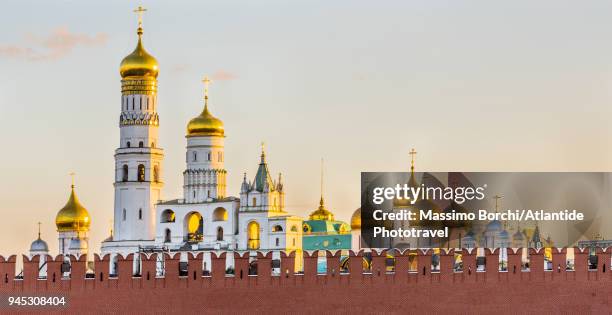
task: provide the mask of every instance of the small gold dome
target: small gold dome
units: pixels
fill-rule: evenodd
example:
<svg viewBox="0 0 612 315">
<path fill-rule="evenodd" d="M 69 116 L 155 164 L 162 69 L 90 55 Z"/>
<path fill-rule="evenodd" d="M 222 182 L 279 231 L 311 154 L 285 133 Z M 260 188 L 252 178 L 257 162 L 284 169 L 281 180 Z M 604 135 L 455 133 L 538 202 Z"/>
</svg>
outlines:
<svg viewBox="0 0 612 315">
<path fill-rule="evenodd" d="M 67 203 L 57 214 L 56 221 L 57 230 L 61 232 L 64 231 L 88 231 L 91 223 L 88 211 L 82 206 L 77 197 L 74 190 L 74 186 L 72 185 L 71 194 Z"/>
<path fill-rule="evenodd" d="M 332 213 L 325 208 L 323 197 L 321 197 L 320 202 L 318 209 L 312 212 L 309 217 L 310 220 L 321 220 L 334 221 L 334 217 L 333 213 Z"/>
<path fill-rule="evenodd" d="M 224 127 L 223 122 L 219 119 L 215 117 L 209 112 L 207 103 L 202 113 L 198 116 L 190 120 L 187 126 L 187 137 L 200 136 L 224 136 Z"/>
<path fill-rule="evenodd" d="M 156 78 L 158 75 L 159 68 L 157 60 L 144 49 L 141 37 L 142 31 L 139 29 L 139 36 L 137 45 L 134 51 L 123 59 L 120 65 L 120 74 L 122 78 L 137 76 L 135 77 L 143 77 L 147 76 Z"/>
<path fill-rule="evenodd" d="M 353 214 L 350 221 L 351 229 L 354 230 L 360 230 L 361 228 L 361 208 L 358 208 Z"/>
</svg>

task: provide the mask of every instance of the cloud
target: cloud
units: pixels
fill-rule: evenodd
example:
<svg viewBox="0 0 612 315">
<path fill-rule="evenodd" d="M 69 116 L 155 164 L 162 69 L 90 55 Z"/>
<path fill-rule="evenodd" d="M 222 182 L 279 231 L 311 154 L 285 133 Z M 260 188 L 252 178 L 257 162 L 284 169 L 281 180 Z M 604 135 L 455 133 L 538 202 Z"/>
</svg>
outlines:
<svg viewBox="0 0 612 315">
<path fill-rule="evenodd" d="M 15 44 L 5 45 L 0 44 L 0 56 L 22 59 L 30 61 L 37 61 L 56 60 L 66 56 L 77 46 L 87 46 L 91 47 L 104 45 L 108 38 L 107 34 L 99 33 L 92 36 L 85 34 L 77 33 L 73 33 L 66 27 L 59 27 L 54 29 L 46 36 L 41 36 L 29 33 L 24 36 L 24 43 L 20 45 Z"/>
<path fill-rule="evenodd" d="M 231 73 L 227 72 L 223 70 L 218 70 L 212 75 L 212 79 L 215 80 L 222 81 L 226 81 L 233 80 L 237 78 L 237 76 Z"/>
</svg>

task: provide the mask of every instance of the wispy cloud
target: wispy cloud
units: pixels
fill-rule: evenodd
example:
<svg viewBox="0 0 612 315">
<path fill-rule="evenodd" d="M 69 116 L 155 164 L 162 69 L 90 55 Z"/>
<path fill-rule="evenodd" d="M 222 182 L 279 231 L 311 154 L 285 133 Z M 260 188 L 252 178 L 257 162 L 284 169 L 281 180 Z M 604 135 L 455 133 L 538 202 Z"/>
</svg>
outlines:
<svg viewBox="0 0 612 315">
<path fill-rule="evenodd" d="M 213 80 L 226 81 L 233 80 L 237 78 L 237 76 L 233 74 L 223 70 L 219 70 L 212 74 L 212 78 Z"/>
<path fill-rule="evenodd" d="M 30 61 L 39 61 L 56 60 L 66 56 L 77 46 L 97 46 L 104 45 L 108 38 L 107 34 L 99 33 L 91 36 L 86 34 L 78 33 L 73 33 L 66 27 L 59 27 L 52 30 L 49 35 L 43 36 L 29 33 L 24 35 L 23 44 L 0 44 L 0 56 L 22 59 Z"/>
</svg>

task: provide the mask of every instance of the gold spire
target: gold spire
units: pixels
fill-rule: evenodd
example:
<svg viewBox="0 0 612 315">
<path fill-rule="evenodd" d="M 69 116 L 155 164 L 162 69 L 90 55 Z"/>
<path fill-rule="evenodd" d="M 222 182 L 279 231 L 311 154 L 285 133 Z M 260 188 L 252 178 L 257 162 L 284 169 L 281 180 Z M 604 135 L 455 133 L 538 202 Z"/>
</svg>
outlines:
<svg viewBox="0 0 612 315">
<path fill-rule="evenodd" d="M 40 241 L 41 237 L 41 222 L 36 223 L 38 224 L 38 238 Z"/>
<path fill-rule="evenodd" d="M 198 136 L 224 136 L 224 126 L 222 121 L 211 114 L 208 109 L 208 96 L 209 86 L 212 81 L 206 75 L 202 81 L 204 84 L 204 108 L 201 114 L 190 121 L 187 126 L 187 137 Z"/>
<path fill-rule="evenodd" d="M 74 173 L 71 173 L 72 178 L 71 193 L 66 205 L 56 214 L 56 226 L 59 231 L 88 231 L 90 226 L 90 218 L 87 210 L 79 201 L 75 192 L 74 177 Z"/>
<path fill-rule="evenodd" d="M 310 220 L 321 220 L 334 221 L 334 217 L 333 213 L 326 209 L 324 202 L 323 192 L 324 174 L 323 169 L 324 171 L 323 165 L 324 161 L 322 157 L 321 161 L 321 165 L 320 188 L 320 200 L 318 209 L 312 212 L 309 217 Z"/>
<path fill-rule="evenodd" d="M 414 167 L 415 157 L 417 153 L 415 149 L 413 147 L 409 153 L 410 157 L 411 155 L 411 172 L 414 173 Z"/>
<path fill-rule="evenodd" d="M 407 183 L 409 187 L 417 187 L 418 185 L 414 174 L 415 166 L 415 157 L 417 153 L 417 151 L 413 148 L 408 152 L 411 157 L 410 177 L 408 183 Z M 393 202 L 393 207 L 396 208 L 405 208 L 411 207 L 415 206 L 411 203 L 409 199 L 401 198 L 403 199 L 394 199 Z"/>
<path fill-rule="evenodd" d="M 151 77 L 156 78 L 158 74 L 159 69 L 157 60 L 144 49 L 142 42 L 142 36 L 143 32 L 142 23 L 142 16 L 146 9 L 140 6 L 134 11 L 138 16 L 138 29 L 137 27 L 138 42 L 134 51 L 123 59 L 120 65 L 120 73 L 122 78 L 133 77 Z"/>
<path fill-rule="evenodd" d="M 261 143 L 261 156 L 260 154 L 261 159 L 261 163 L 265 163 L 265 143 L 263 140 Z"/>
</svg>

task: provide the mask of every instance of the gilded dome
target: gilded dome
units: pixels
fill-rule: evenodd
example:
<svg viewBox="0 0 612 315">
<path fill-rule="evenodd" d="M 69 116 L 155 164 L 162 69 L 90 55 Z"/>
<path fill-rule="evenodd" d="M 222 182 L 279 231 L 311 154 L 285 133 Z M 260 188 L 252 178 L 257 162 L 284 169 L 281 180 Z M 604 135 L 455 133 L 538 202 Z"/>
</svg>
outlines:
<svg viewBox="0 0 612 315">
<path fill-rule="evenodd" d="M 202 113 L 198 116 L 190 120 L 187 126 L 187 137 L 200 136 L 224 136 L 224 127 L 223 122 L 219 119 L 215 117 L 209 112 L 207 104 L 206 104 Z"/>
<path fill-rule="evenodd" d="M 324 201 L 323 197 L 321 197 L 319 207 L 309 215 L 309 220 L 317 220 L 334 221 L 334 215 L 330 211 L 325 208 Z"/>
<path fill-rule="evenodd" d="M 57 230 L 61 232 L 64 231 L 88 231 L 91 223 L 89 214 L 86 208 L 82 206 L 77 197 L 74 190 L 74 186 L 72 185 L 71 194 L 67 203 L 57 214 L 56 221 Z"/>
<path fill-rule="evenodd" d="M 156 78 L 158 76 L 159 68 L 157 60 L 144 49 L 142 42 L 142 29 L 139 27 L 138 36 L 138 42 L 134 51 L 123 59 L 120 65 L 120 74 L 122 78 L 131 77 L 152 77 Z"/>
<path fill-rule="evenodd" d="M 361 208 L 358 208 L 353 214 L 350 221 L 351 229 L 354 230 L 360 230 L 361 228 Z"/>
<path fill-rule="evenodd" d="M 398 199 L 397 198 L 393 200 L 393 208 L 396 209 L 402 209 L 413 208 L 413 204 L 412 204 L 410 199 L 404 199 L 406 198 Z M 414 171 L 412 168 L 410 177 L 408 182 L 407 183 L 408 187 L 413 188 L 415 188 L 419 186 L 415 178 Z"/>
</svg>

